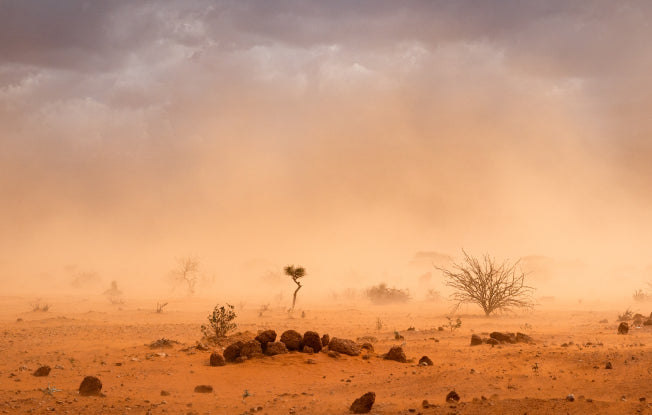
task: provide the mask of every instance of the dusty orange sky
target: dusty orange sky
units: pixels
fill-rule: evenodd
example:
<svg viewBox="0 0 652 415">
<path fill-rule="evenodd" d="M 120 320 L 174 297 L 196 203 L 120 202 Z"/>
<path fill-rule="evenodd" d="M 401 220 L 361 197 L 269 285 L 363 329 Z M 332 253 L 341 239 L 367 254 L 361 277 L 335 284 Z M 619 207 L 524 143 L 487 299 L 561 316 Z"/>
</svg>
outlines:
<svg viewBox="0 0 652 415">
<path fill-rule="evenodd" d="M 96 272 L 104 286 L 114 279 L 133 292 L 165 290 L 163 280 L 179 256 L 198 255 L 205 273 L 215 278 L 211 290 L 243 292 L 242 281 L 255 281 L 287 264 L 302 264 L 313 277 L 313 295 L 385 281 L 402 286 L 414 286 L 421 270 L 408 265 L 417 251 L 435 251 L 458 257 L 462 250 L 511 258 L 539 254 L 555 262 L 552 284 L 541 293 L 570 287 L 573 295 L 598 297 L 616 292 L 624 297 L 651 279 L 652 142 L 651 135 L 652 5 L 645 1 L 616 2 L 604 1 L 397 2 L 205 1 L 69 2 L 3 1 L 0 9 L 0 291 L 68 291 L 73 273 Z"/>
</svg>

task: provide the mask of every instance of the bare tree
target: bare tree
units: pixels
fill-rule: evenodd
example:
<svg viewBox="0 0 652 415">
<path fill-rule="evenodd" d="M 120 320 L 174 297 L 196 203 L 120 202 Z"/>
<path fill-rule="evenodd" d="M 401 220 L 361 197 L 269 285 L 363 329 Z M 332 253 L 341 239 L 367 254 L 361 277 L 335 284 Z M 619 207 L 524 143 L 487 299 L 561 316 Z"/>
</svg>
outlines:
<svg viewBox="0 0 652 415">
<path fill-rule="evenodd" d="M 123 303 L 122 296 L 122 291 L 118 289 L 118 285 L 116 280 L 115 282 L 115 280 L 111 282 L 110 288 L 103 292 L 103 293 L 109 300 L 112 304 L 121 304 Z"/>
<path fill-rule="evenodd" d="M 302 267 L 293 267 L 295 265 L 285 266 L 284 270 L 285 274 L 291 277 L 294 282 L 297 286 L 296 290 L 294 292 L 293 297 L 293 301 L 291 310 L 294 310 L 295 307 L 297 294 L 302 286 L 299 280 L 305 276 L 305 269 Z"/>
<path fill-rule="evenodd" d="M 199 260 L 195 257 L 190 256 L 181 258 L 178 261 L 178 267 L 172 274 L 173 280 L 179 283 L 186 285 L 186 288 L 189 295 L 194 294 L 197 283 L 200 279 L 199 264 Z"/>
<path fill-rule="evenodd" d="M 461 263 L 454 263 L 451 270 L 439 267 L 435 267 L 442 271 L 446 279 L 445 284 L 455 290 L 451 297 L 457 302 L 456 308 L 465 303 L 471 303 L 478 304 L 483 310 L 487 316 L 496 311 L 505 311 L 515 308 L 531 308 L 534 304 L 532 297 L 534 288 L 526 285 L 525 280 L 526 275 L 518 268 L 519 260 L 512 264 L 507 261 L 497 264 L 494 258 L 487 255 L 481 261 L 463 251 L 465 260 Z"/>
</svg>

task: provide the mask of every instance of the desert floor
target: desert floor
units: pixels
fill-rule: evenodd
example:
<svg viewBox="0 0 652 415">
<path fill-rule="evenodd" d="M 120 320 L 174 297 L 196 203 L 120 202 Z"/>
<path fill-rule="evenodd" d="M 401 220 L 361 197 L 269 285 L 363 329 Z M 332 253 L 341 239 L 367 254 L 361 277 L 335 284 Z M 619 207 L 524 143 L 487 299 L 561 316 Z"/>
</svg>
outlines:
<svg viewBox="0 0 652 415">
<path fill-rule="evenodd" d="M 154 312 L 155 303 L 130 301 L 118 306 L 108 304 L 105 298 L 52 298 L 50 311 L 31 311 L 29 298 L 0 297 L 0 413 L 141 414 L 347 414 L 353 400 L 372 390 L 377 396 L 371 414 L 628 414 L 652 412 L 652 326 L 631 329 L 629 335 L 617 335 L 617 310 L 580 305 L 563 310 L 554 304 L 539 307 L 529 314 L 486 318 L 473 308 L 463 310 L 461 329 L 438 331 L 446 322 L 446 307 L 423 303 L 386 307 L 368 305 L 309 307 L 302 303 L 303 318 L 298 311 L 292 319 L 282 309 L 272 309 L 260 317 L 256 305 L 239 307 L 235 338 L 253 338 L 259 330 L 274 329 L 279 335 L 290 327 L 302 333 L 307 330 L 355 340 L 367 336 L 375 338 L 372 358 L 365 360 L 362 356 L 333 358 L 322 352 L 311 355 L 297 352 L 248 360 L 243 363 L 211 368 L 208 363 L 211 351 L 200 351 L 193 347 L 201 340 L 200 327 L 214 304 L 206 300 L 174 300 L 159 314 Z M 473 332 L 486 337 L 492 331 L 526 332 L 537 343 L 469 346 Z M 97 376 L 103 383 L 102 397 L 81 397 L 77 389 L 85 375 Z M 400 343 L 411 362 L 405 363 L 384 360 L 379 356 Z M 151 348 L 147 345 L 163 337 L 181 343 L 165 349 Z M 31 374 L 42 364 L 53 367 L 48 377 L 36 377 Z M 458 404 L 445 403 L 445 396 L 453 389 L 462 397 Z M 213 393 L 194 393 L 195 385 L 213 385 Z M 416 364 L 423 354 L 434 360 L 434 366 L 420 366 Z M 394 330 L 398 330 L 405 340 L 395 340 Z M 377 331 L 377 318 L 383 322 L 383 328 Z M 565 398 L 571 393 L 576 398 L 572 403 Z M 426 409 L 422 404 L 425 399 L 432 405 Z M 642 315 L 651 312 L 638 306 Z M 217 344 L 209 349 L 222 351 Z M 611 361 L 613 369 L 604 368 Z"/>
</svg>

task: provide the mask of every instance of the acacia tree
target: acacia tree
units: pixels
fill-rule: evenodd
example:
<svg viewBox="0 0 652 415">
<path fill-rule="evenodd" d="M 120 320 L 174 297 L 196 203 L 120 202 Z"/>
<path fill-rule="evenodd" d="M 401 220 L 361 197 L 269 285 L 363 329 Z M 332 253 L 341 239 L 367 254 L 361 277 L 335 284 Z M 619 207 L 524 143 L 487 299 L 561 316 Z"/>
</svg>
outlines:
<svg viewBox="0 0 652 415">
<path fill-rule="evenodd" d="M 199 260 L 195 257 L 190 256 L 181 258 L 178 261 L 178 268 L 172 272 L 172 277 L 174 281 L 186 285 L 186 288 L 189 295 L 194 294 L 196 285 L 200 278 L 199 267 Z"/>
<path fill-rule="evenodd" d="M 493 258 L 485 254 L 482 260 L 469 255 L 464 251 L 464 261 L 460 263 L 454 263 L 451 269 L 435 267 L 444 273 L 445 284 L 455 290 L 451 298 L 457 301 L 456 308 L 465 303 L 479 304 L 487 316 L 497 311 L 507 311 L 514 308 L 531 308 L 534 304 L 532 297 L 534 288 L 526 285 L 525 280 L 526 274 L 522 272 L 518 266 L 519 260 L 512 264 L 506 260 L 499 264 Z"/>
<path fill-rule="evenodd" d="M 294 265 L 290 265 L 283 268 L 286 275 L 290 276 L 294 282 L 298 286 L 294 292 L 293 297 L 293 301 L 291 310 L 294 310 L 295 307 L 297 294 L 302 286 L 299 280 L 305 276 L 305 269 L 302 267 L 294 267 Z"/>
</svg>

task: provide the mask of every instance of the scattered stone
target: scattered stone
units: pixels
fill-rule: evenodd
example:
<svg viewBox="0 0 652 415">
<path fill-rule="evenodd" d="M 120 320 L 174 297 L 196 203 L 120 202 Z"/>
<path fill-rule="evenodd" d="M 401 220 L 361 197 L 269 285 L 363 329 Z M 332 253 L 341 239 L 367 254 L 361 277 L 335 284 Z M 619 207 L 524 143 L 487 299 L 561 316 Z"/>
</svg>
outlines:
<svg viewBox="0 0 652 415">
<path fill-rule="evenodd" d="M 171 396 L 171 393 L 167 391 L 163 390 L 161 390 L 160 395 L 161 396 Z"/>
<path fill-rule="evenodd" d="M 428 356 L 422 356 L 418 363 L 421 366 L 433 366 L 434 363 L 433 362 Z"/>
<path fill-rule="evenodd" d="M 223 366 L 226 364 L 225 360 L 222 355 L 216 352 L 212 352 L 214 353 L 211 353 L 209 362 L 210 366 L 216 367 L 219 366 Z"/>
<path fill-rule="evenodd" d="M 472 334 L 471 338 L 471 342 L 470 345 L 473 346 L 484 344 L 482 339 L 479 335 L 475 334 Z"/>
<path fill-rule="evenodd" d="M 371 353 L 375 352 L 374 351 L 374 348 L 372 344 L 369 342 L 364 342 L 360 347 L 361 349 L 366 350 Z"/>
<path fill-rule="evenodd" d="M 255 338 L 261 345 L 263 352 L 266 348 L 268 343 L 271 343 L 276 341 L 277 333 L 273 330 L 266 330 L 258 333 L 258 334 Z"/>
<path fill-rule="evenodd" d="M 363 395 L 359 398 L 354 401 L 350 407 L 350 411 L 357 414 L 368 413 L 370 412 L 372 407 L 375 402 L 375 398 L 376 396 L 374 392 L 368 392 Z"/>
<path fill-rule="evenodd" d="M 275 355 L 289 353 L 285 344 L 281 342 L 269 342 L 271 343 L 267 343 L 267 345 L 265 349 L 265 354 L 269 356 L 273 356 Z"/>
<path fill-rule="evenodd" d="M 325 347 L 329 345 L 330 337 L 328 334 L 324 334 L 321 338 L 321 342 L 323 347 Z"/>
<path fill-rule="evenodd" d="M 424 409 L 428 409 L 432 406 L 429 402 L 429 401 L 424 399 L 422 402 L 422 408 Z"/>
<path fill-rule="evenodd" d="M 210 385 L 198 385 L 194 388 L 194 392 L 197 393 L 209 393 L 213 392 L 213 387 Z"/>
<path fill-rule="evenodd" d="M 493 346 L 500 344 L 501 343 L 497 340 L 493 338 L 489 338 L 489 339 L 484 340 L 485 343 Z"/>
<path fill-rule="evenodd" d="M 449 403 L 456 403 L 460 401 L 460 397 L 457 393 L 457 392 L 453 390 L 448 393 L 446 397 L 446 402 Z"/>
<path fill-rule="evenodd" d="M 314 352 L 313 348 L 306 345 L 305 344 L 302 350 L 303 353 L 311 354 L 315 353 Z"/>
<path fill-rule="evenodd" d="M 245 342 L 242 346 L 240 350 L 240 357 L 250 358 L 262 356 L 263 352 L 262 347 L 260 342 L 256 340 L 252 340 Z"/>
<path fill-rule="evenodd" d="M 233 362 L 240 356 L 240 352 L 244 344 L 241 340 L 236 342 L 231 344 L 232 345 L 227 346 L 223 353 L 223 355 L 224 359 L 228 362 Z"/>
<path fill-rule="evenodd" d="M 322 344 L 321 339 L 318 333 L 313 331 L 306 331 L 303 336 L 302 343 L 306 346 L 311 347 L 314 353 L 318 353 L 322 348 Z"/>
<path fill-rule="evenodd" d="M 627 322 L 621 322 L 618 327 L 618 334 L 627 334 L 629 330 L 629 326 Z"/>
<path fill-rule="evenodd" d="M 574 402 L 575 401 L 575 397 L 574 394 L 569 394 L 568 396 L 567 394 L 566 400 L 570 402 Z"/>
<path fill-rule="evenodd" d="M 51 370 L 51 367 L 46 365 L 39 367 L 33 374 L 33 376 L 38 377 L 43 377 L 48 376 Z"/>
<path fill-rule="evenodd" d="M 175 344 L 179 344 L 179 342 L 174 340 L 163 338 L 161 338 L 149 344 L 148 347 L 152 349 L 159 348 L 172 348 Z"/>
<path fill-rule="evenodd" d="M 607 362 L 605 366 L 605 369 L 612 369 L 612 364 L 611 362 Z"/>
<path fill-rule="evenodd" d="M 301 334 L 294 330 L 286 330 L 281 336 L 280 341 L 285 344 L 288 350 L 293 351 L 297 351 L 302 349 L 302 338 Z"/>
<path fill-rule="evenodd" d="M 401 346 L 393 346 L 389 351 L 384 357 L 385 360 L 391 360 L 403 363 L 407 363 L 407 358 Z"/>
<path fill-rule="evenodd" d="M 330 350 L 329 350 L 327 354 L 329 357 L 334 358 L 338 358 L 340 357 L 340 353 L 336 351 Z"/>
<path fill-rule="evenodd" d="M 330 351 L 334 351 L 340 353 L 352 356 L 357 356 L 361 354 L 360 348 L 353 340 L 347 339 L 342 339 L 334 337 L 329 343 L 329 347 Z"/>
<path fill-rule="evenodd" d="M 102 384 L 100 380 L 96 377 L 92 376 L 86 376 L 81 383 L 79 387 L 79 394 L 82 396 L 100 396 L 101 394 Z"/>
<path fill-rule="evenodd" d="M 201 351 L 209 351 L 210 349 L 208 346 L 198 341 L 197 341 L 194 347 L 196 350 Z"/>
</svg>

